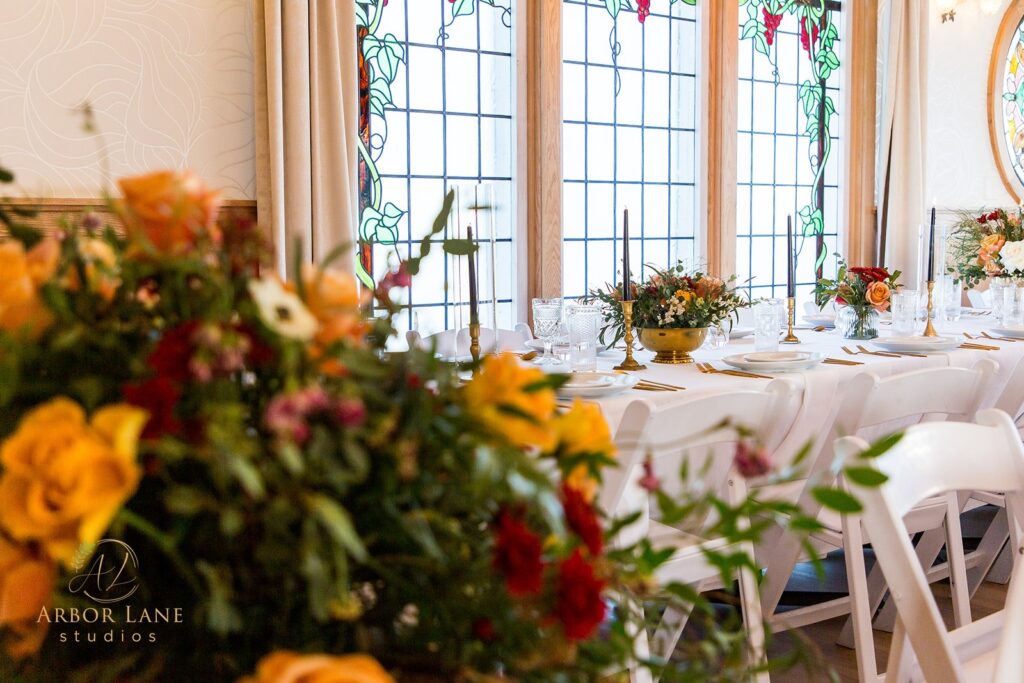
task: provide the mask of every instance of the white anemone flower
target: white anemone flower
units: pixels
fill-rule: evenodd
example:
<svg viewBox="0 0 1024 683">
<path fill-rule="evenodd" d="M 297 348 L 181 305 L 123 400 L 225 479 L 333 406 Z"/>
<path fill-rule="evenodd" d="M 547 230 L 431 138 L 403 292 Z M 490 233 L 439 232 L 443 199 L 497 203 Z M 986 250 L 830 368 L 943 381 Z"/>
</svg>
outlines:
<svg viewBox="0 0 1024 683">
<path fill-rule="evenodd" d="M 250 280 L 248 284 L 249 292 L 256 304 L 261 318 L 267 326 L 284 337 L 301 341 L 310 341 L 318 330 L 318 322 L 299 297 L 285 289 L 279 280 L 273 277 L 265 277 L 258 280 Z"/>
</svg>

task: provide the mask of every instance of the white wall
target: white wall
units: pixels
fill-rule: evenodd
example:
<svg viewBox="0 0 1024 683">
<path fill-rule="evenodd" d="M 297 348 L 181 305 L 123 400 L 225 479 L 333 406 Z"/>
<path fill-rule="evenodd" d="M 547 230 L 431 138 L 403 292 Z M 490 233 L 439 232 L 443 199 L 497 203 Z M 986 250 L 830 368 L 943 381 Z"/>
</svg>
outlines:
<svg viewBox="0 0 1024 683">
<path fill-rule="evenodd" d="M 935 198 L 939 206 L 946 209 L 976 209 L 981 207 L 1012 206 L 1014 202 L 1004 187 L 991 150 L 987 115 L 988 69 L 998 28 L 1009 2 L 1002 0 L 997 11 L 988 15 L 980 10 L 980 0 L 964 0 L 954 22 L 942 24 L 938 10 L 931 11 L 929 55 L 928 134 L 928 196 Z"/>
<path fill-rule="evenodd" d="M 85 101 L 91 102 L 108 151 L 110 177 L 167 167 L 190 167 L 214 186 L 223 188 L 227 198 L 254 198 L 255 192 L 251 24 L 248 0 L 4 0 L 0 1 L 0 162 L 16 172 L 23 193 L 36 196 L 97 197 L 104 182 L 95 140 L 82 132 L 81 118 L 72 112 Z"/>
</svg>

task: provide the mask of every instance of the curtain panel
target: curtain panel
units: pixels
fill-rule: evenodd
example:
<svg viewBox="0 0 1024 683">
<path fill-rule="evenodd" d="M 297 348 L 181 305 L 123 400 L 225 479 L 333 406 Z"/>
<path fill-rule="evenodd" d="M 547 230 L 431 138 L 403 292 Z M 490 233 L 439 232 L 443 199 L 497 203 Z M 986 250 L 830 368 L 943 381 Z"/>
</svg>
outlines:
<svg viewBox="0 0 1024 683">
<path fill-rule="evenodd" d="M 257 204 L 260 224 L 268 230 L 276 252 L 276 266 L 281 275 L 290 275 L 299 257 L 305 262 L 321 259 L 339 244 L 354 244 L 357 236 L 358 192 L 357 152 L 358 130 L 358 59 L 354 2 L 332 0 L 254 0 L 254 33 L 257 189 Z M 334 265 L 350 271 L 354 269 L 354 248 Z M 301 242 L 302 254 L 294 253 Z"/>
</svg>

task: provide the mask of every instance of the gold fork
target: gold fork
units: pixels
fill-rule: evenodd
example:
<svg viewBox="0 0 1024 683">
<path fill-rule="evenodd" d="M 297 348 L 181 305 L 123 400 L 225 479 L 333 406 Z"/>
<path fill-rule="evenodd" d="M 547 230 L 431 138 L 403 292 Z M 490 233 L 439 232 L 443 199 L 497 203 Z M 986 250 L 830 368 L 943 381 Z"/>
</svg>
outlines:
<svg viewBox="0 0 1024 683">
<path fill-rule="evenodd" d="M 987 331 L 983 331 L 981 337 L 974 337 L 974 339 L 987 338 L 985 339 L 1013 342 L 1021 341 L 1020 339 L 1009 337 L 993 337 L 989 335 Z M 964 334 L 969 338 L 973 338 L 968 335 Z"/>
<path fill-rule="evenodd" d="M 857 348 L 863 353 L 881 355 L 885 355 L 889 357 L 896 357 L 907 356 L 924 358 L 927 355 L 910 352 L 886 352 L 872 351 L 861 345 L 857 345 Z"/>
<path fill-rule="evenodd" d="M 706 374 L 723 374 L 738 377 L 761 379 L 766 379 L 770 380 L 775 378 L 766 375 L 762 375 L 750 372 L 735 370 L 721 370 L 716 368 L 709 363 L 697 363 L 698 370 Z"/>
</svg>

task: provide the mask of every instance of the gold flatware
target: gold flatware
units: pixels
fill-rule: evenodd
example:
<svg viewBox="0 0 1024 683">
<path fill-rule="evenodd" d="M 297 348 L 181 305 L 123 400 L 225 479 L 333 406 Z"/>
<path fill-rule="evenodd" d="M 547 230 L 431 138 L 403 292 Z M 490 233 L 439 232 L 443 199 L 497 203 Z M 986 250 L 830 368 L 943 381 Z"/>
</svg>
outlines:
<svg viewBox="0 0 1024 683">
<path fill-rule="evenodd" d="M 983 331 L 981 337 L 975 337 L 975 339 L 985 338 L 986 339 L 1002 341 L 1011 342 L 1016 342 L 1023 340 L 1015 338 L 1009 337 L 994 337 L 989 335 L 987 331 Z M 965 336 L 970 338 L 965 332 Z"/>
<path fill-rule="evenodd" d="M 668 392 L 674 392 L 678 390 L 674 389 L 653 385 L 643 382 L 639 382 L 632 388 L 643 391 Z"/>
<path fill-rule="evenodd" d="M 901 357 L 905 356 L 923 358 L 927 357 L 926 354 L 911 352 L 881 351 L 873 351 L 868 349 L 862 345 L 857 345 L 857 348 L 863 353 L 879 355 L 883 355 L 887 357 Z"/>
<path fill-rule="evenodd" d="M 871 355 L 892 358 L 899 358 L 900 356 L 895 353 L 880 351 L 871 351 L 858 344 L 859 351 L 853 351 L 844 345 L 842 348 L 848 355 Z"/>
<path fill-rule="evenodd" d="M 770 380 L 775 378 L 766 375 L 762 375 L 750 372 L 735 370 L 725 370 L 717 369 L 709 363 L 697 363 L 698 370 L 706 374 L 722 374 L 739 377 Z"/>
<path fill-rule="evenodd" d="M 1001 350 L 1001 347 L 995 346 L 986 345 L 974 343 L 962 343 L 959 348 L 963 349 L 974 350 L 979 350 L 992 351 Z"/>
<path fill-rule="evenodd" d="M 841 359 L 827 358 L 822 362 L 826 364 L 831 364 L 853 366 L 859 366 L 864 364 L 864 363 L 856 361 Z"/>
<path fill-rule="evenodd" d="M 639 383 L 675 390 L 686 390 L 686 387 L 681 386 L 647 379 L 643 379 Z"/>
</svg>

